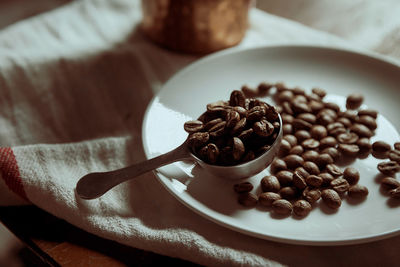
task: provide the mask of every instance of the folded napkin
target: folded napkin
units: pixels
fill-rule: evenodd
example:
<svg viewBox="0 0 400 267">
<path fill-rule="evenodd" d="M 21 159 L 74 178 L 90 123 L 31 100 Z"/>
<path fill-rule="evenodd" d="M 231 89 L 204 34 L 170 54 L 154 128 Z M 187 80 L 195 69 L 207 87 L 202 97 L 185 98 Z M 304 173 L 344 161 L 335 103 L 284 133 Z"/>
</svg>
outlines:
<svg viewBox="0 0 400 267">
<path fill-rule="evenodd" d="M 131 181 L 121 184 L 98 199 L 88 201 L 80 199 L 75 192 L 75 186 L 80 177 L 89 172 L 112 170 L 145 159 L 142 145 L 141 128 L 144 112 L 151 98 L 174 73 L 198 58 L 167 51 L 149 42 L 137 29 L 141 16 L 139 1 L 129 0 L 89 0 L 74 2 L 54 11 L 16 24 L 0 32 L 0 170 L 0 205 L 33 204 L 64 220 L 93 234 L 138 248 L 207 265 L 235 266 L 314 265 L 394 265 L 400 238 L 396 237 L 368 244 L 340 247 L 314 247 L 283 244 L 254 238 L 222 227 L 196 214 L 184 206 L 167 192 L 156 179 L 153 173 L 147 173 Z M 326 33 L 315 31 L 296 23 L 273 16 L 257 10 L 252 10 L 250 28 L 244 40 L 235 50 L 262 45 L 291 44 L 306 44 L 354 47 L 349 43 Z"/>
</svg>

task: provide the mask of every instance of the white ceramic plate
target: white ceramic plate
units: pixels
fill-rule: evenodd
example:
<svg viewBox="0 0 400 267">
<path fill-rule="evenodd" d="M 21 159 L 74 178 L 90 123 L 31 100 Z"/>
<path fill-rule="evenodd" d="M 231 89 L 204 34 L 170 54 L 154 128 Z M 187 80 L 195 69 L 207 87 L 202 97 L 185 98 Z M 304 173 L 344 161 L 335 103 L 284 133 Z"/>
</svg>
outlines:
<svg viewBox="0 0 400 267">
<path fill-rule="evenodd" d="M 329 99 L 343 106 L 346 96 L 351 93 L 358 92 L 365 95 L 365 104 L 369 107 L 380 111 L 378 122 L 379 127 L 371 141 L 382 139 L 392 143 L 400 140 L 399 133 L 395 130 L 400 128 L 399 110 L 400 96 L 400 68 L 392 63 L 386 62 L 376 56 L 329 48 L 296 46 L 282 46 L 278 47 L 265 47 L 239 51 L 231 50 L 206 57 L 189 66 L 170 79 L 148 107 L 143 126 L 143 139 L 146 156 L 150 158 L 170 150 L 182 143 L 187 136 L 183 129 L 184 121 L 198 117 L 205 109 L 205 104 L 219 100 L 228 100 L 231 90 L 238 89 L 243 85 L 255 86 L 264 81 L 273 82 L 283 81 L 289 86 L 299 86 L 307 90 L 317 86 L 325 89 L 329 94 Z M 299 244 L 324 245 L 360 243 L 384 238 L 400 233 L 400 203 L 391 201 L 380 190 L 378 172 L 376 166 L 379 161 L 371 156 L 363 160 L 358 159 L 351 164 L 361 172 L 360 184 L 367 186 L 369 194 L 366 200 L 359 202 L 344 199 L 341 207 L 336 213 L 322 205 L 317 205 L 307 217 L 300 219 L 293 217 L 278 218 L 268 211 L 258 208 L 246 209 L 237 204 L 236 196 L 232 188 L 235 182 L 212 176 L 192 162 L 178 162 L 159 169 L 155 172 L 161 182 L 171 194 L 191 209 L 203 216 L 221 225 L 246 234 L 261 238 L 283 242 Z M 259 192 L 259 180 L 270 171 L 265 171 L 249 179 L 255 186 L 254 192 Z"/>
</svg>

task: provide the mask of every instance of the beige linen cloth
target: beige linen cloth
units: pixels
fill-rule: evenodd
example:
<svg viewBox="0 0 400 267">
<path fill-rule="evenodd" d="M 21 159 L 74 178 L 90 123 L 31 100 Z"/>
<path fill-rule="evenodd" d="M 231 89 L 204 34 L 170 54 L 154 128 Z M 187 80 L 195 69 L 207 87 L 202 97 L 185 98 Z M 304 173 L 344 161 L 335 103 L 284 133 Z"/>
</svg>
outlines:
<svg viewBox="0 0 400 267">
<path fill-rule="evenodd" d="M 287 265 L 303 266 L 396 265 L 400 236 L 366 244 L 346 246 L 318 247 L 283 244 L 254 238 L 222 227 L 198 215 L 184 206 L 164 189 L 151 172 L 134 180 L 120 185 L 99 199 L 87 201 L 78 198 L 74 191 L 77 180 L 87 172 L 112 170 L 144 159 L 141 136 L 141 125 L 145 109 L 153 96 L 174 73 L 197 58 L 170 52 L 148 42 L 137 29 L 141 16 L 139 1 L 129 0 L 90 0 L 75 2 L 43 15 L 15 24 L 0 32 L 0 170 L 0 201 L 1 205 L 33 204 L 64 220 L 93 234 L 131 246 L 209 266 L 264 266 Z M 262 45 L 293 44 L 304 44 L 357 47 L 336 37 L 257 10 L 252 10 L 250 30 L 238 49 Z M 393 51 L 392 56 L 400 58 L 399 52 Z"/>
</svg>

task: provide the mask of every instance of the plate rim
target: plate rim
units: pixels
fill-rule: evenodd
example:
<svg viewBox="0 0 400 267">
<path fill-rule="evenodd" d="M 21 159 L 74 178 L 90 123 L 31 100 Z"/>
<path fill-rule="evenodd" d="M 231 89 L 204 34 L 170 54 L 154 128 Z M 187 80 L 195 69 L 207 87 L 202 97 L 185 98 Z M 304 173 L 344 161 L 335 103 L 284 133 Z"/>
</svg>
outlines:
<svg viewBox="0 0 400 267">
<path fill-rule="evenodd" d="M 336 52 L 352 54 L 357 56 L 366 57 L 392 66 L 396 68 L 400 71 L 400 61 L 378 53 L 370 51 L 341 46 L 292 44 L 282 45 L 266 45 L 247 48 L 241 48 L 235 47 L 210 54 L 192 62 L 178 71 L 170 77 L 153 97 L 149 103 L 144 114 L 142 125 L 142 144 L 146 159 L 149 159 L 149 151 L 145 144 L 148 142 L 146 131 L 146 126 L 151 108 L 161 92 L 174 80 L 200 65 L 204 64 L 217 58 L 232 54 L 247 53 L 251 51 L 270 49 L 301 49 L 316 50 L 314 49 Z M 362 237 L 344 239 L 342 238 L 335 240 L 309 240 L 281 237 L 274 235 L 268 235 L 236 227 L 214 217 L 200 209 L 196 208 L 185 201 L 182 197 L 178 197 L 178 193 L 171 187 L 162 180 L 165 179 L 170 179 L 155 170 L 153 172 L 157 179 L 170 194 L 181 203 L 197 214 L 225 228 L 250 236 L 260 239 L 295 245 L 326 246 L 350 245 L 366 243 L 386 239 L 400 234 L 400 227 L 394 230 L 372 235 L 366 235 Z"/>
</svg>

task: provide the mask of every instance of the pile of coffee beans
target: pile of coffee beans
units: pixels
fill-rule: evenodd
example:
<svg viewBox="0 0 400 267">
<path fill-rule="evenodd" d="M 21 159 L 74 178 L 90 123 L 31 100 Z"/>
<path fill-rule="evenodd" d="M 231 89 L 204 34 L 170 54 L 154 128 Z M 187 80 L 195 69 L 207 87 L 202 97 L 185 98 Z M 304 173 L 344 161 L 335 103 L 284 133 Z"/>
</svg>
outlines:
<svg viewBox="0 0 400 267">
<path fill-rule="evenodd" d="M 210 164 L 225 166 L 230 166 L 243 163 L 254 159 L 270 149 L 271 145 L 275 142 L 281 127 L 278 113 L 275 107 L 257 99 L 253 98 L 247 98 L 243 91 L 239 90 L 235 90 L 231 92 L 229 101 L 218 101 L 207 105 L 206 110 L 197 120 L 187 121 L 184 125 L 184 130 L 190 134 L 187 141 L 192 153 L 202 160 Z"/>
<path fill-rule="evenodd" d="M 372 153 L 375 157 L 386 158 L 391 160 L 378 164 L 379 171 L 388 176 L 392 176 L 399 171 L 400 143 L 395 143 L 395 149 L 382 141 L 371 144 L 370 139 L 375 133 L 377 126 L 376 118 L 379 112 L 368 109 L 359 109 L 365 98 L 359 94 L 350 94 L 346 100 L 346 109 L 342 110 L 337 104 L 323 100 L 327 94 L 322 88 L 315 88 L 309 93 L 300 88 L 289 88 L 282 83 L 272 84 L 262 83 L 255 90 L 245 86 L 241 89 L 245 95 L 254 97 L 258 94 L 265 95 L 268 91 L 277 103 L 277 110 L 281 114 L 283 123 L 282 127 L 284 135 L 278 157 L 271 164 L 270 169 L 272 174 L 262 178 L 260 182 L 261 192 L 258 196 L 252 193 L 253 185 L 248 182 L 237 184 L 234 189 L 238 194 L 238 200 L 240 204 L 249 207 L 259 204 L 271 208 L 273 212 L 283 215 L 289 215 L 293 213 L 298 216 L 305 216 L 311 211 L 314 204 L 321 199 L 330 209 L 338 209 L 341 205 L 343 197 L 357 198 L 361 199 L 366 197 L 369 193 L 367 188 L 359 183 L 360 175 L 358 171 L 352 167 L 340 168 L 337 163 L 357 157 L 363 158 Z M 382 180 L 382 185 L 391 190 L 390 195 L 395 198 L 400 198 L 400 183 L 394 177 Z"/>
</svg>

